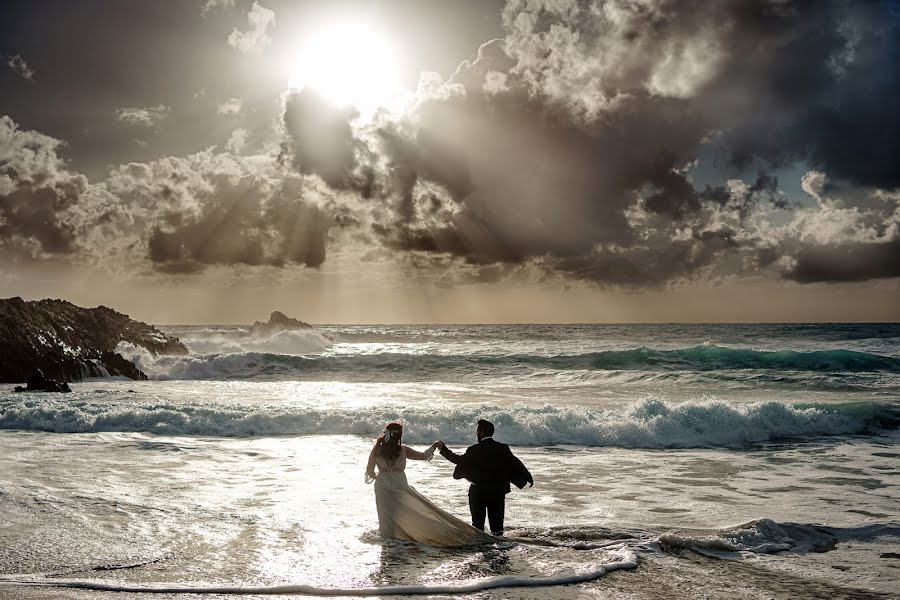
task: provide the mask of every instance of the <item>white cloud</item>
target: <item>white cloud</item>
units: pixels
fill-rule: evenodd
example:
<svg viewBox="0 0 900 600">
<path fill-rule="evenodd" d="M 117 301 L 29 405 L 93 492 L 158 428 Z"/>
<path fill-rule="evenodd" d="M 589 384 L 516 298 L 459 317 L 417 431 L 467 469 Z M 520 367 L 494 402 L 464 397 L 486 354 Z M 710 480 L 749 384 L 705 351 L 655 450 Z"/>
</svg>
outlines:
<svg viewBox="0 0 900 600">
<path fill-rule="evenodd" d="M 201 11 L 202 16 L 205 17 L 211 12 L 218 9 L 227 9 L 235 7 L 235 0 L 206 0 Z"/>
<path fill-rule="evenodd" d="M 821 204 L 822 202 L 822 195 L 828 182 L 828 178 L 824 173 L 816 171 L 809 171 L 802 176 L 801 183 L 801 189 L 812 197 Z"/>
<path fill-rule="evenodd" d="M 240 128 L 234 130 L 226 143 L 225 148 L 230 152 L 238 156 L 246 145 L 247 140 L 249 133 L 246 129 Z"/>
<path fill-rule="evenodd" d="M 8 116 L 1 116 L 0 121 L 0 172 L 0 195 L 7 195 L 12 193 L 14 189 L 24 184 L 36 186 L 46 185 L 66 179 L 69 175 L 60 175 L 65 172 L 65 163 L 57 156 L 57 150 L 63 143 L 59 140 L 35 131 L 23 130 Z"/>
<path fill-rule="evenodd" d="M 243 103 L 240 98 L 230 98 L 216 108 L 219 115 L 236 115 L 241 112 Z"/>
<path fill-rule="evenodd" d="M 269 28 L 275 25 L 275 12 L 262 6 L 255 1 L 248 15 L 250 28 L 245 32 L 235 28 L 228 37 L 227 41 L 228 45 L 245 54 L 261 54 L 271 43 L 271 38 L 269 34 Z"/>
<path fill-rule="evenodd" d="M 147 127 L 151 127 L 157 124 L 167 116 L 172 107 L 160 104 L 160 105 L 144 107 L 129 107 L 117 109 L 116 113 L 118 120 L 130 125 Z"/>
</svg>

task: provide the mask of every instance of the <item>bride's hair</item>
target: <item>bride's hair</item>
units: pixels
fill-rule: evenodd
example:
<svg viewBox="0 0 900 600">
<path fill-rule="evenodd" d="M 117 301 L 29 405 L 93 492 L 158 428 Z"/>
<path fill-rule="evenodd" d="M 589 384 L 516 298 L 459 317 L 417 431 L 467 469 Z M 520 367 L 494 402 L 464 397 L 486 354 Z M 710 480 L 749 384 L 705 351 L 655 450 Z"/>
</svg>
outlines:
<svg viewBox="0 0 900 600">
<path fill-rule="evenodd" d="M 400 455 L 401 449 L 402 426 L 400 423 L 392 422 L 386 425 L 384 434 L 382 436 L 379 451 L 380 456 L 388 460 L 394 460 Z"/>
</svg>

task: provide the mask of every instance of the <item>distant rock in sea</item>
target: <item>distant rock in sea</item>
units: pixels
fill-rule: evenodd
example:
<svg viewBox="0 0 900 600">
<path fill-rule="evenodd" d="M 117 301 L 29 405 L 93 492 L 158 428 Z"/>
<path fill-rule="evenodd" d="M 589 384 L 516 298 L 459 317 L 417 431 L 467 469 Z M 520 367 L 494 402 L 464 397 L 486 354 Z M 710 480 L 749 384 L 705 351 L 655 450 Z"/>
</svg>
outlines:
<svg viewBox="0 0 900 600">
<path fill-rule="evenodd" d="M 264 336 L 271 335 L 278 332 L 302 329 L 312 329 L 311 325 L 302 321 L 287 316 L 278 310 L 271 313 L 268 322 L 263 322 L 255 321 L 249 330 L 250 335 Z"/>
<path fill-rule="evenodd" d="M 16 298 L 0 299 L 0 382 L 25 382 L 38 369 L 48 379 L 64 382 L 81 380 L 85 377 L 108 376 L 123 376 L 133 379 L 148 379 L 134 364 L 115 351 L 118 344 L 124 342 L 143 347 L 155 355 L 165 354 L 186 355 L 189 351 L 177 338 L 164 334 L 151 325 L 145 324 L 107 307 L 83 308 L 63 300 L 26 301 Z"/>
</svg>

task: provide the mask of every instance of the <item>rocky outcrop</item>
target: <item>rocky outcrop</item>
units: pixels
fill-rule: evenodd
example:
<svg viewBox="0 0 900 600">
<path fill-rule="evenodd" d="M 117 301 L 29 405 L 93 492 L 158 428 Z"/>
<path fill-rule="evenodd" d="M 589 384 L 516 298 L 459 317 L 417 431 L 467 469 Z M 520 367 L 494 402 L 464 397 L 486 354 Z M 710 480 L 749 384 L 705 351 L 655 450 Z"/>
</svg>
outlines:
<svg viewBox="0 0 900 600">
<path fill-rule="evenodd" d="M 164 334 L 154 327 L 138 321 L 107 307 L 83 308 L 62 300 L 25 301 L 18 297 L 0 300 L 0 382 L 23 382 L 38 368 L 47 378 L 65 381 L 76 381 L 93 376 L 125 376 L 135 380 L 147 378 L 134 364 L 115 352 L 118 343 L 125 342 L 145 348 L 154 355 L 165 354 L 187 355 L 188 350 L 178 339 Z"/>
<path fill-rule="evenodd" d="M 312 326 L 304 322 L 289 317 L 279 311 L 273 311 L 270 316 L 269 321 L 264 323 L 257 321 L 252 324 L 249 330 L 250 335 L 263 336 L 268 336 L 283 331 L 302 329 L 312 329 Z"/>
</svg>

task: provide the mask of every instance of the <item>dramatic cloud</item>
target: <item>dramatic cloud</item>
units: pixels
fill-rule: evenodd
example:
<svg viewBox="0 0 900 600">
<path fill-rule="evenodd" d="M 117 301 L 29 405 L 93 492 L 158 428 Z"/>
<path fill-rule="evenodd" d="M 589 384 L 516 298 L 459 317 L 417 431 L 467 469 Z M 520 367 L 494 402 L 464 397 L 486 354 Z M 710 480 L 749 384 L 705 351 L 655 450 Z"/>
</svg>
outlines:
<svg viewBox="0 0 900 600">
<path fill-rule="evenodd" d="M 742 1 L 723 3 L 658 1 L 552 2 L 513 0 L 502 14 L 507 37 L 484 44 L 473 62 L 465 61 L 448 81 L 424 75 L 413 110 L 398 120 L 382 114 L 366 125 L 305 91 L 289 96 L 285 106 L 286 150 L 301 173 L 316 174 L 334 188 L 356 190 L 367 202 L 358 217 L 384 245 L 399 251 L 457 257 L 474 264 L 536 264 L 551 272 L 613 285 L 657 285 L 686 278 L 769 271 L 799 281 L 844 281 L 862 260 L 876 263 L 857 271 L 859 280 L 897 276 L 889 251 L 895 247 L 897 198 L 883 193 L 900 186 L 897 110 L 883 99 L 897 97 L 897 26 L 880 5 L 838 2 Z M 777 180 L 763 172 L 755 182 L 696 188 L 691 171 L 703 149 L 711 146 L 733 166 L 769 169 L 803 163 L 817 170 L 806 175 L 802 187 L 819 200 L 815 208 L 799 210 L 778 191 Z M 846 190 L 829 203 L 821 201 L 830 188 Z M 822 266 L 835 258 L 833 277 Z M 826 242 L 818 232 L 832 231 Z"/>
<path fill-rule="evenodd" d="M 84 176 L 70 172 L 57 154 L 61 142 L 36 132 L 22 130 L 7 116 L 0 118 L 0 249 L 9 254 L 39 258 L 60 254 L 121 270 L 139 268 L 144 262 L 161 271 L 176 273 L 197 271 L 214 264 L 276 265 L 297 264 L 316 267 L 324 262 L 330 217 L 320 206 L 330 195 L 298 175 L 284 172 L 273 155 L 239 156 L 231 151 L 218 152 L 212 149 L 185 157 L 168 157 L 149 163 L 131 163 L 115 168 L 101 184 L 90 185 Z M 237 130 L 228 145 L 242 146 L 243 130 Z"/>
<path fill-rule="evenodd" d="M 130 125 L 145 127 L 153 127 L 164 119 L 170 111 L 171 107 L 161 104 L 154 106 L 121 108 L 116 110 L 116 115 L 118 120 Z"/>
<path fill-rule="evenodd" d="M 243 103 L 240 98 L 231 98 L 217 106 L 217 113 L 221 115 L 236 115 L 240 113 L 242 108 Z"/>
<path fill-rule="evenodd" d="M 215 115 L 242 115 L 222 148 L 121 165 L 91 184 L 58 158 L 59 140 L 21 129 L 6 116 L 0 131 L 0 248 L 32 257 L 63 256 L 100 262 L 116 257 L 158 271 L 183 274 L 215 265 L 320 266 L 332 250 L 401 259 L 424 272 L 466 272 L 474 281 L 489 282 L 512 276 L 567 278 L 611 286 L 656 287 L 692 279 L 758 276 L 801 282 L 857 281 L 899 277 L 900 189 L 898 113 L 890 100 L 898 96 L 898 23 L 881 3 L 785 0 L 564 2 L 511 0 L 502 13 L 504 37 L 486 42 L 448 78 L 425 72 L 406 109 L 362 114 L 336 105 L 310 88 L 283 93 L 279 140 L 268 140 L 237 96 L 217 106 L 210 96 L 191 104 L 206 107 L 222 141 L 236 122 Z M 228 44 L 243 53 L 261 53 L 269 44 L 275 14 L 255 1 L 248 14 L 249 29 L 232 31 Z M 118 119 L 133 126 L 154 127 L 171 112 L 167 105 L 118 109 Z M 731 180 L 712 178 L 710 160 L 727 167 Z M 232 4 L 222 0 L 203 3 L 204 13 Z M 788 197 L 783 190 L 798 186 L 807 197 Z M 781 188 L 784 172 L 800 179 Z"/>
<path fill-rule="evenodd" d="M 26 62 L 22 56 L 17 54 L 12 56 L 5 57 L 6 66 L 11 70 L 23 78 L 29 81 L 34 81 L 35 72 L 33 68 Z"/>
<path fill-rule="evenodd" d="M 0 117 L 0 247 L 17 252 L 34 255 L 72 252 L 73 231 L 64 218 L 65 213 L 77 200 L 79 194 L 87 185 L 85 179 L 69 175 L 56 153 L 60 141 L 33 131 L 22 131 L 8 116 Z"/>
<path fill-rule="evenodd" d="M 319 175 L 326 183 L 335 188 L 342 189 L 355 186 L 354 170 L 357 164 L 355 154 L 358 144 L 354 137 L 350 122 L 355 115 L 354 111 L 337 107 L 327 99 L 312 88 L 307 88 L 302 91 L 288 94 L 285 100 L 284 123 L 287 134 L 284 150 L 285 156 L 290 155 L 294 166 L 302 173 Z"/>
<path fill-rule="evenodd" d="M 72 254 L 78 250 L 80 242 L 86 239 L 87 227 L 103 227 L 110 217 L 110 198 L 101 190 L 89 184 L 83 175 L 70 172 L 57 154 L 62 142 L 34 131 L 23 131 L 6 115 L 0 119 L 0 249 L 13 256 L 27 256 L 33 258 Z"/>
<path fill-rule="evenodd" d="M 850 282 L 881 278 L 900 277 L 900 237 L 888 241 L 868 243 L 857 242 L 833 245 L 823 245 L 803 247 L 798 254 L 796 262 L 787 273 L 788 277 L 800 282 L 843 281 Z"/>
<path fill-rule="evenodd" d="M 228 45 L 245 54 L 261 54 L 271 43 L 269 32 L 270 27 L 274 27 L 275 21 L 275 12 L 264 7 L 257 2 L 254 2 L 248 14 L 249 28 L 246 32 L 235 28 L 228 37 L 227 41 Z"/>
<path fill-rule="evenodd" d="M 169 157 L 150 163 L 132 163 L 113 170 L 104 186 L 131 212 L 136 247 L 146 248 L 149 258 L 157 269 L 169 272 L 192 272 L 212 264 L 282 265 L 294 263 L 317 267 L 325 260 L 325 243 L 329 224 L 316 202 L 317 194 L 308 201 L 302 177 L 284 176 L 271 156 L 239 157 L 231 153 L 209 150 L 183 158 Z"/>
</svg>

